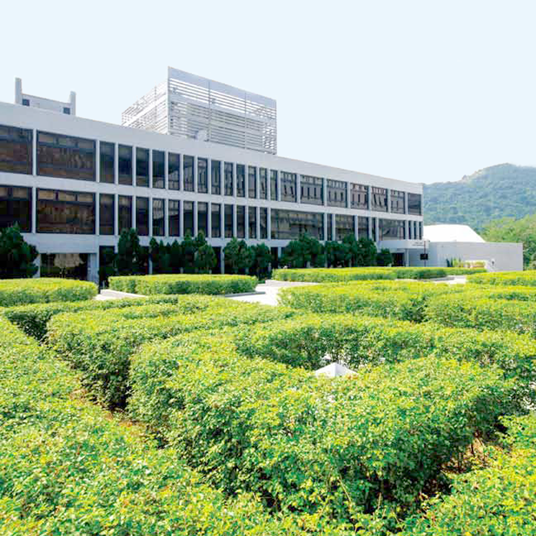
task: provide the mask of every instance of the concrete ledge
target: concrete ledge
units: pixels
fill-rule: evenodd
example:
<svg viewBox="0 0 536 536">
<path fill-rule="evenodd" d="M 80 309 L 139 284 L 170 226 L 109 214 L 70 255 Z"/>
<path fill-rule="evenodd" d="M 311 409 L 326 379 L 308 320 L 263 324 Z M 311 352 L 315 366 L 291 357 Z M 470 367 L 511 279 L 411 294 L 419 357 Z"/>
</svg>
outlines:
<svg viewBox="0 0 536 536">
<path fill-rule="evenodd" d="M 239 297 L 244 296 L 248 296 L 265 295 L 266 293 L 267 292 L 258 291 L 254 291 L 256 292 L 240 293 L 231 294 L 219 295 L 210 295 L 216 297 L 221 296 L 227 298 Z"/>
<path fill-rule="evenodd" d="M 148 296 L 143 295 L 118 291 L 109 289 L 105 289 L 100 292 L 99 296 L 101 296 L 106 299 L 112 299 L 133 298 L 143 298 Z"/>
</svg>

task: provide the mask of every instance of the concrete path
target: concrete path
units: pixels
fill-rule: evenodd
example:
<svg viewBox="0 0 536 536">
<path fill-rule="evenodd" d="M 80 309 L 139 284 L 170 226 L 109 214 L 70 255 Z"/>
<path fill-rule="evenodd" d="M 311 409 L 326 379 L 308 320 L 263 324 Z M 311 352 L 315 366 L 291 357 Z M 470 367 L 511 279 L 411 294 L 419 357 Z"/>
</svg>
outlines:
<svg viewBox="0 0 536 536">
<path fill-rule="evenodd" d="M 230 299 L 247 302 L 258 303 L 275 306 L 278 304 L 278 296 L 279 290 L 283 288 L 314 285 L 318 283 L 291 282 L 287 282 L 272 280 L 267 280 L 265 284 L 261 284 L 256 287 L 256 291 L 263 294 L 257 294 L 231 297 Z"/>
</svg>

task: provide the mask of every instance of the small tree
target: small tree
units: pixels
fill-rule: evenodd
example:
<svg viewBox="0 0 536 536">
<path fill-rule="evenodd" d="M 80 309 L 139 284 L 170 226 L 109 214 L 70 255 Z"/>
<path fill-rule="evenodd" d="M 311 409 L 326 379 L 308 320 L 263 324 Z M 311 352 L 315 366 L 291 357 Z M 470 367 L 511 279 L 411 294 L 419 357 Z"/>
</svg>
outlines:
<svg viewBox="0 0 536 536">
<path fill-rule="evenodd" d="M 120 275 L 133 275 L 142 274 L 145 260 L 145 255 L 140 245 L 137 231 L 134 229 L 124 229 L 121 233 L 118 243 L 116 262 L 117 272 Z"/>
<path fill-rule="evenodd" d="M 14 226 L 0 230 L 0 279 L 27 278 L 31 277 L 37 273 L 38 268 L 33 261 L 37 258 L 38 253 L 35 247 L 27 243 L 23 237 L 19 226 L 16 223 Z"/>
<path fill-rule="evenodd" d="M 252 268 L 256 276 L 260 279 L 266 279 L 269 274 L 269 267 L 272 260 L 271 252 L 269 247 L 264 244 L 259 244 L 252 247 L 253 255 L 253 263 Z"/>
<path fill-rule="evenodd" d="M 375 266 L 377 261 L 377 250 L 375 242 L 369 238 L 361 237 L 357 242 L 358 250 L 356 262 L 356 266 Z"/>
<path fill-rule="evenodd" d="M 205 243 L 196 251 L 195 256 L 195 268 L 198 273 L 210 273 L 217 263 L 216 255 L 213 248 L 209 244 Z"/>
<path fill-rule="evenodd" d="M 181 245 L 184 271 L 187 273 L 194 273 L 195 269 L 195 254 L 197 249 L 195 240 L 192 237 L 189 230 L 184 237 L 183 241 Z"/>
<path fill-rule="evenodd" d="M 394 262 L 392 254 L 389 249 L 381 249 L 379 253 L 377 255 L 377 265 L 380 266 L 391 266 Z"/>
<path fill-rule="evenodd" d="M 358 266 L 359 246 L 354 234 L 347 234 L 343 239 L 341 243 L 347 247 L 348 255 L 348 264 L 351 266 Z"/>
<path fill-rule="evenodd" d="M 350 262 L 351 256 L 348 245 L 340 242 L 332 241 L 328 241 L 325 246 L 327 262 L 330 267 L 343 267 L 347 266 Z"/>
<path fill-rule="evenodd" d="M 315 267 L 319 267 L 324 266 L 325 262 L 324 249 L 321 243 L 317 239 L 306 234 L 301 234 L 298 240 L 293 240 L 284 248 L 280 263 L 291 268 L 305 268 L 310 264 Z"/>
<path fill-rule="evenodd" d="M 152 265 L 152 270 L 154 274 L 171 273 L 170 260 L 170 246 L 166 244 L 162 241 L 158 242 L 155 238 L 152 238 L 149 247 L 149 254 Z"/>
<path fill-rule="evenodd" d="M 237 273 L 244 272 L 253 264 L 253 253 L 244 240 L 239 241 L 235 238 L 232 238 L 231 240 L 224 248 L 225 263 L 231 273 L 235 274 Z"/>
<path fill-rule="evenodd" d="M 171 273 L 180 273 L 182 267 L 184 266 L 183 261 L 183 256 L 181 244 L 175 239 L 169 247 L 169 267 Z"/>
</svg>

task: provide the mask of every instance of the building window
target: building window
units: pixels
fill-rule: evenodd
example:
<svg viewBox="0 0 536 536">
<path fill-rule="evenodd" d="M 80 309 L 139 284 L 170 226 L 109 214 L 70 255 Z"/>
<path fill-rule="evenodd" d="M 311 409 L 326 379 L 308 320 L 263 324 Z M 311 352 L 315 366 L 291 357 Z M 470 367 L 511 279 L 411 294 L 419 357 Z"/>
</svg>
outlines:
<svg viewBox="0 0 536 536">
<path fill-rule="evenodd" d="M 60 178 L 67 178 L 79 180 L 95 181 L 95 142 L 91 140 L 42 132 L 38 132 L 37 163 L 37 171 L 38 175 L 42 175 Z"/>
<path fill-rule="evenodd" d="M 208 203 L 204 202 L 197 202 L 197 215 L 198 227 L 197 232 L 203 232 L 205 236 L 208 236 Z"/>
<path fill-rule="evenodd" d="M 221 204 L 211 204 L 211 238 L 221 238 Z"/>
<path fill-rule="evenodd" d="M 369 236 L 369 218 L 367 217 L 363 217 L 359 216 L 358 219 L 358 238 L 368 238 Z"/>
<path fill-rule="evenodd" d="M 377 218 L 372 218 L 371 221 L 371 231 L 372 238 L 374 242 L 378 242 L 377 223 Z"/>
<path fill-rule="evenodd" d="M 133 166 L 132 153 L 132 147 L 128 146 L 119 145 L 118 152 L 119 184 L 124 185 L 132 185 Z"/>
<path fill-rule="evenodd" d="M 169 236 L 174 236 L 176 237 L 180 236 L 180 201 L 176 200 L 169 200 L 168 222 L 169 228 Z"/>
<path fill-rule="evenodd" d="M 391 202 L 390 200 L 391 208 L 391 213 L 404 214 L 405 212 L 405 196 L 404 192 L 395 190 L 391 190 L 391 196 L 390 194 Z"/>
<path fill-rule="evenodd" d="M 225 196 L 234 196 L 234 167 L 233 163 L 225 162 L 224 166 Z"/>
<path fill-rule="evenodd" d="M 99 199 L 99 233 L 102 235 L 114 235 L 115 223 L 115 199 L 114 195 L 108 194 L 100 194 Z"/>
<path fill-rule="evenodd" d="M 323 205 L 324 201 L 323 190 L 323 179 L 315 177 L 302 175 L 300 183 L 300 190 L 301 196 L 300 200 L 302 203 L 316 205 Z"/>
<path fill-rule="evenodd" d="M 29 99 L 25 99 L 27 98 L 23 99 L 22 100 L 22 105 L 25 106 L 30 106 L 30 102 Z"/>
<path fill-rule="evenodd" d="M 105 183 L 113 184 L 115 181 L 115 146 L 113 143 L 101 142 L 100 145 L 100 182 Z"/>
<path fill-rule="evenodd" d="M 168 190 L 180 190 L 180 154 L 170 153 L 168 155 Z"/>
<path fill-rule="evenodd" d="M 32 131 L 13 127 L 0 125 L 0 171 L 27 174 L 31 175 L 33 173 L 32 166 Z"/>
<path fill-rule="evenodd" d="M 347 182 L 341 181 L 326 179 L 327 201 L 327 205 L 331 206 L 347 208 Z"/>
<path fill-rule="evenodd" d="M 189 233 L 192 237 L 194 234 L 194 206 L 193 202 L 189 201 L 183 201 L 183 224 L 184 236 Z"/>
<path fill-rule="evenodd" d="M 194 192 L 194 157 L 190 156 L 183 156 L 183 187 L 184 191 Z"/>
<path fill-rule="evenodd" d="M 268 193 L 268 173 L 266 168 L 260 168 L 259 171 L 259 198 L 262 199 L 267 199 Z"/>
<path fill-rule="evenodd" d="M 149 236 L 149 199 L 145 197 L 136 197 L 136 228 L 138 235 L 143 236 Z"/>
<path fill-rule="evenodd" d="M 237 213 L 236 218 L 237 216 L 237 238 L 245 238 L 245 228 L 246 224 L 245 211 L 245 206 L 239 204 L 236 208 Z"/>
<path fill-rule="evenodd" d="M 233 221 L 234 217 L 233 211 L 234 207 L 233 205 L 225 205 L 224 212 L 225 238 L 233 238 L 233 229 L 234 225 Z"/>
<path fill-rule="evenodd" d="M 236 181 L 236 193 L 237 197 L 245 197 L 245 166 L 241 164 L 237 164 L 236 169 L 237 176 Z"/>
<path fill-rule="evenodd" d="M 422 215 L 422 197 L 420 194 L 408 193 L 408 213 L 412 215 Z"/>
<path fill-rule="evenodd" d="M 327 214 L 327 236 L 326 240 L 331 241 L 333 240 L 333 215 L 331 214 Z"/>
<path fill-rule="evenodd" d="M 37 194 L 37 233 L 46 233 L 87 234 L 95 234 L 95 197 L 92 193 L 38 189 Z"/>
<path fill-rule="evenodd" d="M 280 186 L 281 190 L 280 195 L 280 200 L 288 202 L 296 202 L 296 174 L 292 173 L 285 172 L 281 172 L 281 179 Z"/>
<path fill-rule="evenodd" d="M 278 200 L 278 171 L 276 170 L 271 170 L 270 175 L 270 198 L 273 202 Z"/>
<path fill-rule="evenodd" d="M 165 232 L 165 203 L 164 199 L 153 199 L 152 201 L 153 221 L 152 236 L 164 236 Z"/>
<path fill-rule="evenodd" d="M 149 150 L 141 148 L 136 148 L 136 186 L 141 187 L 149 187 Z"/>
<path fill-rule="evenodd" d="M 336 214 L 335 216 L 336 232 L 336 240 L 341 240 L 348 235 L 355 235 L 354 222 L 354 216 Z"/>
<path fill-rule="evenodd" d="M 253 166 L 248 166 L 248 197 L 254 199 L 257 197 L 257 168 Z"/>
<path fill-rule="evenodd" d="M 221 162 L 216 160 L 211 160 L 211 194 L 216 195 L 221 195 Z"/>
<path fill-rule="evenodd" d="M 152 165 L 153 179 L 152 186 L 153 188 L 164 189 L 165 187 L 165 154 L 163 151 L 159 151 L 153 150 L 152 155 L 153 160 Z"/>
<path fill-rule="evenodd" d="M 207 159 L 202 158 L 198 158 L 197 162 L 198 166 L 198 184 L 197 193 L 208 193 L 208 163 Z"/>
<path fill-rule="evenodd" d="M 124 230 L 128 230 L 132 228 L 132 197 L 128 196 L 119 196 L 118 202 L 119 202 L 118 212 L 119 226 L 118 232 L 120 233 Z"/>
<path fill-rule="evenodd" d="M 248 221 L 249 239 L 257 239 L 257 211 L 256 207 L 248 206 Z"/>
<path fill-rule="evenodd" d="M 70 108 L 66 107 L 63 108 L 63 113 L 67 115 L 70 115 L 71 111 L 70 112 Z"/>
<path fill-rule="evenodd" d="M 18 223 L 22 232 L 31 232 L 32 196 L 32 192 L 30 188 L 2 185 L 0 188 L 0 228 L 6 228 Z"/>
<path fill-rule="evenodd" d="M 380 219 L 379 222 L 379 240 L 390 240 L 405 239 L 405 222 L 402 220 Z"/>
<path fill-rule="evenodd" d="M 315 213 L 292 211 L 287 210 L 271 209 L 271 238 L 276 239 L 291 240 L 299 238 L 300 235 L 306 233 L 310 236 L 323 241 L 323 213 Z"/>
<path fill-rule="evenodd" d="M 369 187 L 365 185 L 357 184 L 350 184 L 351 202 L 351 208 L 356 209 L 364 210 L 368 210 L 368 205 Z"/>
<path fill-rule="evenodd" d="M 268 209 L 261 206 L 260 211 L 260 238 L 263 239 L 267 239 L 268 237 Z"/>
<path fill-rule="evenodd" d="M 383 188 L 375 187 L 371 187 L 371 210 L 384 212 L 388 212 L 387 197 L 387 189 Z"/>
</svg>

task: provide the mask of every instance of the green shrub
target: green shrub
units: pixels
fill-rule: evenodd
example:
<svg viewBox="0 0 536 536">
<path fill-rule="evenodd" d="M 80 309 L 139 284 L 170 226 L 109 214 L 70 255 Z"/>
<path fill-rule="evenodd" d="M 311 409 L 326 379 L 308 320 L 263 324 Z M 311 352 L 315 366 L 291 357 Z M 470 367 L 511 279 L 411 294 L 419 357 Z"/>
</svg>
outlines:
<svg viewBox="0 0 536 536">
<path fill-rule="evenodd" d="M 98 291 L 97 286 L 93 283 L 89 282 L 55 278 L 39 278 L 37 279 L 13 279 L 0 281 L 0 307 L 7 307 L 35 303 L 88 300 L 96 296 Z"/>
<path fill-rule="evenodd" d="M 468 283 L 478 285 L 496 285 L 519 286 L 536 286 L 536 270 L 528 270 L 530 271 L 514 272 L 498 272 L 474 275 L 467 278 Z"/>
<path fill-rule="evenodd" d="M 415 279 L 419 280 L 426 279 L 438 279 L 447 277 L 449 274 L 449 270 L 445 268 L 427 267 L 392 267 L 391 270 L 393 270 L 397 279 Z"/>
<path fill-rule="evenodd" d="M 110 288 L 114 290 L 145 295 L 166 294 L 200 294 L 217 295 L 253 292 L 258 282 L 256 278 L 251 276 L 223 275 L 163 274 L 165 275 L 110 277 Z"/>
<path fill-rule="evenodd" d="M 396 275 L 387 268 L 315 268 L 313 269 L 278 269 L 273 271 L 273 279 L 282 281 L 311 282 L 323 283 L 328 282 L 340 282 L 356 280 L 395 279 Z"/>
<path fill-rule="evenodd" d="M 355 519 L 385 503 L 392 510 L 414 504 L 426 483 L 439 477 L 442 467 L 461 457 L 476 433 L 489 433 L 497 418 L 508 404 L 511 386 L 492 366 L 484 369 L 472 364 L 446 360 L 416 359 L 394 365 L 363 369 L 355 376 L 331 380 L 316 378 L 299 368 L 295 369 L 259 358 L 240 356 L 230 334 L 202 335 L 196 333 L 156 344 L 147 345 L 133 358 L 132 381 L 133 394 L 128 408 L 134 418 L 146 423 L 165 438 L 191 466 L 198 468 L 215 484 L 230 494 L 242 489 L 259 493 L 266 505 L 278 510 L 294 510 L 311 513 L 325 512 L 338 519 Z"/>
</svg>

